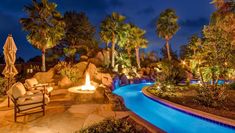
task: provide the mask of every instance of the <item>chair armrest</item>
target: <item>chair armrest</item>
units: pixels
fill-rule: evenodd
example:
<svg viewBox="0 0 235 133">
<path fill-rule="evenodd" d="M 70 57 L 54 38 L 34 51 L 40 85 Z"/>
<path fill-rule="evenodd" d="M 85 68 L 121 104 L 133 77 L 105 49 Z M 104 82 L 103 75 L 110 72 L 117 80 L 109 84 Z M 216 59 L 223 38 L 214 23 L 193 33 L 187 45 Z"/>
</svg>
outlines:
<svg viewBox="0 0 235 133">
<path fill-rule="evenodd" d="M 55 83 L 38 83 L 40 84 L 35 84 L 34 87 L 38 87 L 51 86 L 55 85 Z"/>
<path fill-rule="evenodd" d="M 34 96 L 38 96 L 43 94 L 41 93 L 37 93 L 39 94 L 26 95 L 19 97 L 17 100 L 20 98 L 30 99 L 31 98 Z"/>
<path fill-rule="evenodd" d="M 48 83 L 45 83 L 41 84 L 35 84 L 34 87 L 44 87 L 50 85 Z"/>
</svg>

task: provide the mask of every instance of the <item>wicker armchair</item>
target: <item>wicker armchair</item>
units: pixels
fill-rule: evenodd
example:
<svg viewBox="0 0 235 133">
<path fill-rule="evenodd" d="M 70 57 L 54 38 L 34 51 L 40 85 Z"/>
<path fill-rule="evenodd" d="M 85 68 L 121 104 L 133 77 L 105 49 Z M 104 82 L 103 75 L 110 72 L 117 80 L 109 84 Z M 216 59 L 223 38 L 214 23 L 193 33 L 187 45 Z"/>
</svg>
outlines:
<svg viewBox="0 0 235 133">
<path fill-rule="evenodd" d="M 45 94 L 45 90 L 40 90 L 42 91 L 37 90 L 31 91 L 26 91 L 25 87 L 24 86 L 21 82 L 17 82 L 11 87 L 7 93 L 8 97 L 11 99 L 14 104 L 14 118 L 15 122 L 17 121 L 17 117 L 28 115 L 41 112 L 43 113 L 43 117 L 45 114 L 45 105 L 50 101 L 49 97 Z"/>
</svg>

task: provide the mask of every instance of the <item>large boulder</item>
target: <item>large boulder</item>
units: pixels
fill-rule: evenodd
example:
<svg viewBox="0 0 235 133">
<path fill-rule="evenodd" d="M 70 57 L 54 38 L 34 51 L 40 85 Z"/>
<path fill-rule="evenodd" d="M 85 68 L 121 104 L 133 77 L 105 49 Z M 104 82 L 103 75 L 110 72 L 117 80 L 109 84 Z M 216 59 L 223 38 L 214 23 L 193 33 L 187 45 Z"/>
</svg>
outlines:
<svg viewBox="0 0 235 133">
<path fill-rule="evenodd" d="M 110 74 L 108 73 L 97 73 L 96 78 L 97 80 L 101 81 L 102 84 L 108 87 L 111 87 L 112 85 L 112 78 Z"/>
<path fill-rule="evenodd" d="M 99 52 L 98 52 L 94 58 L 92 58 L 88 59 L 88 61 L 96 65 L 97 66 L 103 66 L 101 67 L 106 66 L 107 68 L 110 64 L 110 50 L 103 50 Z"/>
<path fill-rule="evenodd" d="M 95 57 L 96 59 L 103 63 L 104 61 L 104 56 L 102 52 L 98 52 L 96 56 Z"/>
<path fill-rule="evenodd" d="M 129 83 L 129 81 L 126 75 L 124 74 L 123 73 L 120 77 L 120 84 L 121 86 L 126 85 L 130 84 Z"/>
<path fill-rule="evenodd" d="M 95 58 L 92 58 L 88 59 L 88 62 L 90 62 L 96 66 L 102 66 L 102 61 L 98 60 L 100 59 Z"/>
<path fill-rule="evenodd" d="M 107 74 L 103 73 L 102 76 L 102 84 L 106 86 L 111 87 L 112 85 L 112 78 L 110 74 L 106 73 Z"/>
<path fill-rule="evenodd" d="M 88 59 L 88 57 L 84 55 L 83 54 L 80 58 L 80 61 L 87 61 Z"/>
<path fill-rule="evenodd" d="M 82 78 L 83 77 L 85 76 L 85 72 L 88 72 L 90 76 L 91 80 L 93 80 L 95 76 L 96 74 L 97 76 L 98 71 L 97 73 L 97 69 L 95 65 L 91 63 L 85 62 L 81 62 L 75 65 L 76 69 L 80 70 L 77 72 L 77 76 Z"/>
<path fill-rule="evenodd" d="M 50 71 L 44 72 L 40 72 L 36 73 L 33 77 L 37 79 L 39 83 L 47 83 L 54 82 L 54 78 L 53 80 L 54 74 L 54 70 L 52 69 L 48 70 Z"/>
<path fill-rule="evenodd" d="M 71 86 L 72 86 L 73 83 L 72 82 L 67 76 L 63 76 L 65 77 L 62 77 L 60 81 L 58 81 L 58 86 L 61 88 L 67 88 Z"/>
</svg>

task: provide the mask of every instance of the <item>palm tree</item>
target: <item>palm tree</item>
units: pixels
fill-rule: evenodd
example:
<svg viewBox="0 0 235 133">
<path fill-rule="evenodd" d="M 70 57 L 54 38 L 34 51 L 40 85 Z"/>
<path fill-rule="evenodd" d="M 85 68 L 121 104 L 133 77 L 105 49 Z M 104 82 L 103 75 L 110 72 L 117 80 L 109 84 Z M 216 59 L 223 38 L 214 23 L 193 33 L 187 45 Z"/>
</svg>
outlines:
<svg viewBox="0 0 235 133">
<path fill-rule="evenodd" d="M 179 29 L 179 25 L 177 24 L 178 18 L 175 11 L 171 9 L 166 9 L 165 11 L 161 13 L 159 19 L 157 20 L 156 27 L 156 31 L 159 37 L 160 37 L 166 40 L 166 46 L 165 44 L 167 51 L 168 59 L 171 60 L 170 50 L 169 41 L 178 30 Z"/>
<path fill-rule="evenodd" d="M 42 54 L 42 71 L 46 71 L 45 60 L 45 54 L 47 49 L 52 48 L 59 42 L 64 35 L 64 27 L 65 25 L 62 19 L 62 15 L 56 10 L 57 5 L 55 3 L 51 3 L 47 0 L 43 0 L 40 2 L 35 1 L 37 0 L 32 0 L 32 5 L 26 5 L 24 9 L 27 13 L 28 14 L 28 18 L 22 18 L 21 17 L 20 22 L 22 25 L 24 30 L 28 33 L 27 38 L 28 41 L 35 47 L 41 50 Z"/>
<path fill-rule="evenodd" d="M 141 68 L 140 64 L 140 60 L 139 49 L 142 48 L 146 48 L 148 43 L 148 42 L 144 37 L 144 36 L 146 32 L 146 31 L 141 29 L 138 27 L 134 25 L 131 25 L 131 29 L 132 39 L 130 43 L 132 43 L 131 46 L 131 47 L 133 46 L 135 50 L 136 59 L 137 67 L 140 68 Z"/>
<path fill-rule="evenodd" d="M 110 37 L 109 32 L 102 31 L 101 30 L 99 34 L 102 41 L 105 42 L 106 46 L 106 49 L 108 49 L 109 44 L 111 41 Z M 103 29 L 103 27 L 102 23 L 101 26 L 102 28 L 100 29 Z"/>
<path fill-rule="evenodd" d="M 112 60 L 111 65 L 113 69 L 115 65 L 115 46 L 118 41 L 119 41 L 122 30 L 122 26 L 125 19 L 125 17 L 119 14 L 114 12 L 115 13 L 113 13 L 105 18 L 105 20 L 101 22 L 101 28 L 100 26 L 101 32 L 100 31 L 101 37 L 101 38 L 107 45 L 110 41 L 112 44 L 112 49 L 111 47 L 112 56 Z"/>
</svg>

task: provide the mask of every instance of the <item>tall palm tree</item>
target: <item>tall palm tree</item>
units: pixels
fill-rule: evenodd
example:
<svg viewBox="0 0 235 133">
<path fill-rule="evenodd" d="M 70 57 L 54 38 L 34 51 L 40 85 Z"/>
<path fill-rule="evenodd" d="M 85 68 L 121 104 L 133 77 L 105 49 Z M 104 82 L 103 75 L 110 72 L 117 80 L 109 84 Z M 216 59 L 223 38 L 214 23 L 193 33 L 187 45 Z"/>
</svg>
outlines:
<svg viewBox="0 0 235 133">
<path fill-rule="evenodd" d="M 27 13 L 28 14 L 28 18 L 22 18 L 21 17 L 20 22 L 22 25 L 24 30 L 28 33 L 27 38 L 28 41 L 35 47 L 41 50 L 42 54 L 42 71 L 46 71 L 45 61 L 45 57 L 46 49 L 48 49 L 54 47 L 61 39 L 64 35 L 64 27 L 65 25 L 62 19 L 62 15 L 56 10 L 57 5 L 55 3 L 51 3 L 46 0 L 41 0 L 41 2 L 35 1 L 37 0 L 32 0 L 32 5 L 28 5 L 24 7 L 24 9 Z"/>
<path fill-rule="evenodd" d="M 157 20 L 156 27 L 156 31 L 159 37 L 160 37 L 166 40 L 166 46 L 165 44 L 167 51 L 168 59 L 171 60 L 170 50 L 169 41 L 178 30 L 179 28 L 179 26 L 177 22 L 178 20 L 178 16 L 176 16 L 176 12 L 174 10 L 170 9 L 166 9 L 165 11 L 161 13 L 159 19 Z"/>
<path fill-rule="evenodd" d="M 120 38 L 120 32 L 122 32 L 122 26 L 124 22 L 125 18 L 126 17 L 119 14 L 114 12 L 115 13 L 113 13 L 105 18 L 105 20 L 101 22 L 101 28 L 100 26 L 101 32 L 101 39 L 104 39 L 103 42 L 104 40 L 107 44 L 110 41 L 112 44 L 111 52 L 112 54 L 111 58 L 112 60 L 111 65 L 113 69 L 115 65 L 115 46 L 118 42 Z M 104 38 L 105 36 L 105 39 Z"/>
<path fill-rule="evenodd" d="M 142 48 L 146 48 L 148 43 L 147 39 L 144 36 L 146 32 L 146 31 L 134 25 L 131 25 L 132 33 L 132 41 L 131 39 L 132 46 L 134 46 L 136 58 L 137 67 L 140 68 L 141 68 L 140 64 L 140 60 L 139 49 Z"/>
</svg>

